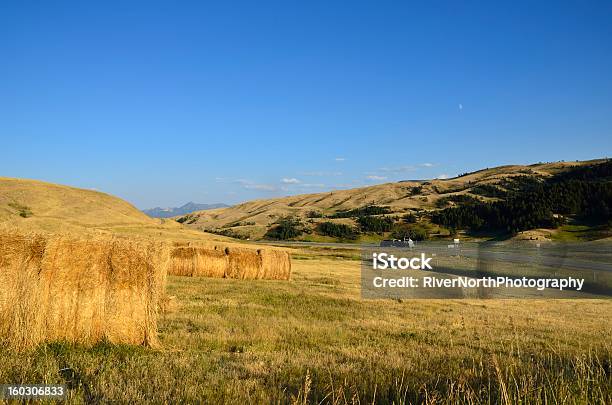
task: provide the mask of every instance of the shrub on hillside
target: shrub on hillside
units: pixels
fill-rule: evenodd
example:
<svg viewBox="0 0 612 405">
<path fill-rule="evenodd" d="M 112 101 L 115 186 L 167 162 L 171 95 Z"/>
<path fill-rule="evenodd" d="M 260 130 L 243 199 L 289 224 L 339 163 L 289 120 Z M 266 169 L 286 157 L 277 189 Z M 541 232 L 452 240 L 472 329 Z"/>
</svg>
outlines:
<svg viewBox="0 0 612 405">
<path fill-rule="evenodd" d="M 506 193 L 505 191 L 494 185 L 488 184 L 481 184 L 473 187 L 470 191 L 471 193 L 480 195 L 485 197 L 500 198 L 505 197 Z"/>
<path fill-rule="evenodd" d="M 292 217 L 285 217 L 280 219 L 268 230 L 264 236 L 265 238 L 279 240 L 286 240 L 293 239 L 300 236 L 304 233 L 304 229 L 302 223 L 298 218 Z"/>
<path fill-rule="evenodd" d="M 15 203 L 9 203 L 8 205 L 12 208 L 16 209 L 17 210 L 19 215 L 23 218 L 28 218 L 32 216 L 33 214 L 30 208 L 27 206 Z"/>
<path fill-rule="evenodd" d="M 467 194 L 460 195 L 452 195 L 440 198 L 436 202 L 436 208 L 443 208 L 447 206 L 449 202 L 451 202 L 462 205 L 469 205 L 479 203 L 480 201 L 479 199 L 474 197 Z"/>
<path fill-rule="evenodd" d="M 411 195 L 417 195 L 422 193 L 423 189 L 423 187 L 421 186 L 415 186 L 411 188 Z"/>
<path fill-rule="evenodd" d="M 391 212 L 390 207 L 372 205 L 368 205 L 363 207 L 350 210 L 339 211 L 328 217 L 331 218 L 346 218 L 367 216 L 372 215 L 376 215 L 387 214 Z"/>
<path fill-rule="evenodd" d="M 362 216 L 357 219 L 359 224 L 361 231 L 366 232 L 374 232 L 379 233 L 391 231 L 394 224 L 394 220 L 392 217 L 384 216 L 379 217 L 373 216 Z"/>
<path fill-rule="evenodd" d="M 324 215 L 320 212 L 313 210 L 311 211 L 310 211 L 306 214 L 307 218 L 323 218 Z"/>
<path fill-rule="evenodd" d="M 343 239 L 357 239 L 357 233 L 355 229 L 349 225 L 330 222 L 323 222 L 317 225 L 317 230 L 320 235 L 335 237 Z"/>
<path fill-rule="evenodd" d="M 417 216 L 412 213 L 407 213 L 402 217 L 402 221 L 406 223 L 416 223 L 417 221 Z"/>
<path fill-rule="evenodd" d="M 429 239 L 429 234 L 426 228 L 420 225 L 414 224 L 402 224 L 395 227 L 391 235 L 392 239 L 398 239 L 402 240 L 410 238 L 415 241 L 421 241 Z"/>
<path fill-rule="evenodd" d="M 194 223 L 197 219 L 196 217 L 191 214 L 188 214 L 188 215 L 181 217 L 177 218 L 176 221 L 182 224 L 184 223 L 189 224 Z"/>
</svg>

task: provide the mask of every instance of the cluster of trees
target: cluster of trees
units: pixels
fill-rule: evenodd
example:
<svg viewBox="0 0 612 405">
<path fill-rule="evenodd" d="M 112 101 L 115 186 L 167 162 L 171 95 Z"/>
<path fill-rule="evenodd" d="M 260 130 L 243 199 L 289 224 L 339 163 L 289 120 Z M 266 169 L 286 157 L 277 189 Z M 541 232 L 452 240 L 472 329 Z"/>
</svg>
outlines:
<svg viewBox="0 0 612 405">
<path fill-rule="evenodd" d="M 423 189 L 423 187 L 421 186 L 415 186 L 411 188 L 410 193 L 411 196 L 418 195 L 422 193 Z"/>
<path fill-rule="evenodd" d="M 415 214 L 411 213 L 408 213 L 402 216 L 402 221 L 406 223 L 416 223 L 417 221 L 417 217 Z"/>
<path fill-rule="evenodd" d="M 479 231 L 504 231 L 512 233 L 535 228 L 553 228 L 562 224 L 564 216 L 573 215 L 583 219 L 599 223 L 609 223 L 612 219 L 612 162 L 608 161 L 599 165 L 583 166 L 555 176 L 544 181 L 536 179 L 529 180 L 520 176 L 511 180 L 511 190 L 503 201 L 491 202 L 479 202 L 441 210 L 432 214 L 432 222 L 451 228 Z"/>
<path fill-rule="evenodd" d="M 176 219 L 176 221 L 182 224 L 192 224 L 196 222 L 197 221 L 197 217 L 196 216 L 192 214 L 189 214 L 187 215 Z"/>
<path fill-rule="evenodd" d="M 357 209 L 343 212 L 342 215 L 349 213 L 357 215 L 357 227 L 328 221 L 318 223 L 315 229 L 318 234 L 348 240 L 355 240 L 360 234 L 369 232 L 381 234 L 391 232 L 391 237 L 398 239 L 410 238 L 414 240 L 426 240 L 429 236 L 427 229 L 418 224 L 418 217 L 413 213 L 407 213 L 400 218 L 386 215 L 376 215 L 381 212 L 389 212 L 387 207 L 368 206 Z M 311 229 L 306 229 L 305 225 L 297 217 L 282 217 L 265 233 L 265 238 L 269 239 L 282 240 L 294 239 L 306 233 L 310 233 Z M 315 216 L 308 213 L 308 217 Z"/>
<path fill-rule="evenodd" d="M 467 194 L 463 194 L 459 195 L 451 195 L 442 197 L 436 201 L 436 205 L 438 208 L 442 208 L 446 206 L 450 202 L 462 204 L 475 204 L 480 202 L 479 199 Z"/>
<path fill-rule="evenodd" d="M 411 239 L 414 241 L 421 241 L 429 239 L 429 234 L 426 228 L 420 225 L 414 224 L 400 224 L 395 226 L 391 236 L 394 239 L 398 239 L 402 240 L 407 239 Z"/>
<path fill-rule="evenodd" d="M 612 181 L 612 160 L 608 160 L 602 163 L 594 165 L 579 166 L 565 172 L 560 173 L 552 178 L 550 182 L 562 182 L 571 180 L 594 181 L 592 180 L 601 181 L 605 181 L 603 180 Z"/>
<path fill-rule="evenodd" d="M 206 232 L 238 239 L 244 240 L 249 239 L 249 238 L 248 234 L 238 232 L 230 228 L 225 228 L 223 229 L 209 229 L 205 230 Z"/>
<path fill-rule="evenodd" d="M 378 233 L 389 232 L 393 230 L 396 222 L 395 218 L 386 215 L 378 216 L 378 215 L 391 213 L 388 207 L 370 205 L 359 208 L 350 210 L 340 211 L 328 217 L 331 218 L 348 218 L 357 217 L 358 228 L 343 224 L 336 223 L 329 221 L 320 223 L 316 226 L 316 230 L 320 235 L 336 237 L 342 239 L 355 240 L 361 232 L 373 232 Z M 297 238 L 306 232 L 311 233 L 305 227 L 298 217 L 282 217 L 265 233 L 264 237 L 268 239 L 281 240 L 285 240 Z M 307 218 L 321 218 L 325 216 L 319 212 L 315 211 L 311 211 L 307 213 Z M 416 222 L 416 218 L 413 214 L 409 214 L 402 219 L 406 222 Z"/>
<path fill-rule="evenodd" d="M 318 224 L 317 228 L 317 232 L 322 235 L 327 236 L 336 237 L 342 239 L 346 239 L 353 240 L 357 238 L 358 232 L 352 227 L 348 225 L 331 222 L 323 222 Z"/>
<path fill-rule="evenodd" d="M 391 212 L 389 208 L 390 207 L 371 205 L 367 206 L 350 210 L 339 211 L 329 216 L 329 218 L 347 218 L 367 216 L 374 215 L 379 215 L 388 214 Z"/>
<path fill-rule="evenodd" d="M 317 227 L 317 232 L 322 235 L 330 236 L 345 239 L 356 239 L 361 232 L 373 232 L 378 233 L 391 232 L 391 237 L 395 239 L 401 239 L 408 238 L 419 241 L 428 239 L 429 235 L 427 229 L 422 226 L 412 222 L 407 223 L 402 221 L 396 222 L 395 218 L 387 216 L 378 217 L 368 216 L 363 216 L 358 218 L 359 229 L 356 229 L 348 225 L 329 222 L 320 223 Z M 410 220 L 416 217 L 413 214 Z"/>
<path fill-rule="evenodd" d="M 540 176 L 534 176 L 520 175 L 518 176 L 510 177 L 502 179 L 499 184 L 507 191 L 507 194 L 510 194 L 525 191 L 523 190 L 528 190 L 544 182 L 544 178 Z"/>
<path fill-rule="evenodd" d="M 387 216 L 360 216 L 357 221 L 362 232 L 371 232 L 380 233 L 387 232 L 391 231 L 395 223 L 394 218 Z"/>
<path fill-rule="evenodd" d="M 264 236 L 265 238 L 279 240 L 287 240 L 296 238 L 300 236 L 304 233 L 304 227 L 302 223 L 299 218 L 291 217 L 283 217 L 276 222 L 266 233 Z"/>
<path fill-rule="evenodd" d="M 223 228 L 228 228 L 244 226 L 252 226 L 257 224 L 253 221 L 246 221 L 242 222 L 238 221 L 236 222 L 229 223 L 223 226 Z"/>
<path fill-rule="evenodd" d="M 506 191 L 494 185 L 488 184 L 481 184 L 473 187 L 470 190 L 471 193 L 479 195 L 486 197 L 497 198 L 502 198 L 506 196 Z"/>
<path fill-rule="evenodd" d="M 523 230 L 531 229 L 540 227 L 549 228 L 559 225 L 559 218 L 555 218 L 549 207 L 541 204 L 537 201 L 522 199 L 512 199 L 514 200 L 461 206 L 446 209 L 432 213 L 432 222 L 454 229 L 467 229 L 473 231 L 496 231 L 501 230 L 513 233 Z"/>
</svg>

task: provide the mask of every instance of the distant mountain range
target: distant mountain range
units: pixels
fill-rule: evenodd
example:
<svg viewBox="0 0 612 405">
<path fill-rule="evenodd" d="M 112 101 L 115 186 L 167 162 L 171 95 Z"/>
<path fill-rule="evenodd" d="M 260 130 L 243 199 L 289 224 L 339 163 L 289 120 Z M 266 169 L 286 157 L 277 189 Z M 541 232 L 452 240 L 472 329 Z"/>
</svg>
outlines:
<svg viewBox="0 0 612 405">
<path fill-rule="evenodd" d="M 164 208 L 158 207 L 149 209 L 141 210 L 146 214 L 151 217 L 156 218 L 168 218 L 176 216 L 188 214 L 196 211 L 209 210 L 219 208 L 226 208 L 230 206 L 222 203 L 208 204 L 200 204 L 192 202 L 189 202 L 179 207 L 174 207 Z"/>
</svg>

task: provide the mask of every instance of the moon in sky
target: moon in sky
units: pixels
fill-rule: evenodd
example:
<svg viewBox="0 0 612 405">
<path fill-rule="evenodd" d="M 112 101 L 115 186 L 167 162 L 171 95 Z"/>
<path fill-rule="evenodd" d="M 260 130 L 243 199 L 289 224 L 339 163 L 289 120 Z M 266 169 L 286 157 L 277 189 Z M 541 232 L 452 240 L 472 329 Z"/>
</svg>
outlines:
<svg viewBox="0 0 612 405">
<path fill-rule="evenodd" d="M 460 111 L 461 110 L 463 109 L 463 105 L 461 104 L 458 105 Z"/>
</svg>

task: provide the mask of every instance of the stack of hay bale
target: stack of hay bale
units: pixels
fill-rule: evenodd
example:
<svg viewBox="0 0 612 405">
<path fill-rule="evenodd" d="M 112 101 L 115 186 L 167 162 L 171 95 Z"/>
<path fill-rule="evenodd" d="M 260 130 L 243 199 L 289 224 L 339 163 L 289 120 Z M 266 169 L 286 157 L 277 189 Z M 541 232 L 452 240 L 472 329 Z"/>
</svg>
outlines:
<svg viewBox="0 0 612 405">
<path fill-rule="evenodd" d="M 217 246 L 209 248 L 190 246 L 176 246 L 171 253 L 171 263 L 168 274 L 184 276 L 200 276 L 220 278 L 251 279 L 289 280 L 291 272 L 291 261 L 288 252 L 271 249 L 252 249 L 232 247 L 221 248 Z"/>
</svg>

